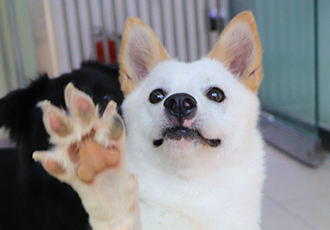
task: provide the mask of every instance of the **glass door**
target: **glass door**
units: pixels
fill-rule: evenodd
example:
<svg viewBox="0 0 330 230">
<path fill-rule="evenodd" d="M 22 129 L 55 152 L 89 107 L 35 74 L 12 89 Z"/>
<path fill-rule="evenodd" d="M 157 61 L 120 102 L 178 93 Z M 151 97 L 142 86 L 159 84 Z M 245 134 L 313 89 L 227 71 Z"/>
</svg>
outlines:
<svg viewBox="0 0 330 230">
<path fill-rule="evenodd" d="M 264 77 L 259 94 L 264 115 L 261 120 L 263 125 L 266 125 L 265 132 L 265 139 L 285 151 L 305 162 L 312 165 L 317 165 L 321 163 L 323 159 L 323 155 L 320 149 L 319 130 L 318 77 L 318 56 L 317 9 L 316 1 L 286 0 L 270 0 L 266 1 L 258 0 L 248 1 L 256 19 L 263 50 L 263 57 Z"/>
</svg>

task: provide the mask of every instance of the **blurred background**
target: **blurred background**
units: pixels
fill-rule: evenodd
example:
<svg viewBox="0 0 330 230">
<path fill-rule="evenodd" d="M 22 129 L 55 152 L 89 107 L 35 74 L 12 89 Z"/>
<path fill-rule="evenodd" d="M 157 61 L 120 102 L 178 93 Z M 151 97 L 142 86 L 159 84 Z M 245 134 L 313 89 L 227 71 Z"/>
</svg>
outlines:
<svg viewBox="0 0 330 230">
<path fill-rule="evenodd" d="M 104 63 L 116 63 L 118 59 L 121 35 L 126 18 L 130 16 L 140 17 L 147 25 L 151 26 L 172 57 L 176 57 L 181 61 L 194 61 L 207 54 L 216 42 L 220 33 L 233 16 L 244 10 L 251 10 L 255 16 L 263 49 L 264 78 L 259 92 L 262 108 L 260 123 L 265 139 L 272 147 L 267 146 L 267 172 L 269 176 L 266 182 L 263 224 L 264 229 L 329 229 L 330 209 L 330 168 L 327 152 L 330 148 L 330 5 L 330 0 L 78 0 L 0 0 L 0 98 L 13 89 L 25 86 L 40 73 L 47 72 L 51 78 L 79 67 L 82 60 L 98 60 Z M 0 139 L 6 140 L 6 133 L 1 130 Z M 301 198 L 301 203 L 294 202 L 297 197 Z M 309 201 L 321 196 L 322 200 Z M 292 159 L 300 160 L 301 164 Z M 288 193 L 293 195 L 288 198 Z"/>
</svg>

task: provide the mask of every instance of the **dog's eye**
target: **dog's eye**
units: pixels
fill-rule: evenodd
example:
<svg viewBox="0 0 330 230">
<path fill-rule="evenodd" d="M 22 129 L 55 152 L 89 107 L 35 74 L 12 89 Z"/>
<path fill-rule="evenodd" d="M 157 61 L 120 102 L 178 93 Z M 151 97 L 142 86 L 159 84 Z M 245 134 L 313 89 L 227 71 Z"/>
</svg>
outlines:
<svg viewBox="0 0 330 230">
<path fill-rule="evenodd" d="M 206 94 L 206 95 L 209 99 L 220 103 L 221 102 L 225 99 L 225 97 L 224 93 L 221 89 L 214 87 L 210 89 L 209 89 Z"/>
<path fill-rule="evenodd" d="M 153 104 L 157 103 L 161 101 L 165 98 L 166 94 L 162 89 L 157 89 L 153 91 L 152 91 L 149 96 L 149 101 Z"/>
<path fill-rule="evenodd" d="M 110 101 L 112 97 L 110 96 L 112 95 L 104 95 L 103 98 L 104 101 Z"/>
</svg>

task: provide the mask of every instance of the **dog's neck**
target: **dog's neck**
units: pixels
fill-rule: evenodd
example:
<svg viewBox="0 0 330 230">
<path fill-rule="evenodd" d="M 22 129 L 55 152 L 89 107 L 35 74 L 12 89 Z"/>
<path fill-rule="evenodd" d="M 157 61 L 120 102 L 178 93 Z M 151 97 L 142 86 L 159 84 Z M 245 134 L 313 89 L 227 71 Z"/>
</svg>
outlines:
<svg viewBox="0 0 330 230">
<path fill-rule="evenodd" d="M 164 173 L 180 179 L 186 181 L 191 181 L 200 178 L 210 177 L 213 172 L 215 171 L 220 162 L 217 155 L 218 155 L 219 151 L 218 152 L 214 150 L 209 147 L 202 147 L 190 152 L 185 152 L 182 156 L 181 153 L 175 153 L 175 152 L 170 155 L 165 155 L 168 153 L 161 153 L 157 152 L 157 161 L 151 163 L 164 172 Z"/>
<path fill-rule="evenodd" d="M 133 133 L 128 130 L 127 140 L 129 144 L 127 147 L 127 158 L 130 169 L 132 173 L 138 173 L 139 187 L 139 199 L 141 203 L 141 207 L 145 211 L 146 207 L 153 207 L 151 213 L 158 209 L 161 213 L 173 211 L 174 217 L 184 212 L 186 216 L 203 224 L 212 223 L 216 226 L 220 225 L 218 218 L 212 219 L 215 213 L 220 214 L 219 208 L 226 210 L 232 208 L 232 202 L 246 203 L 248 199 L 245 194 L 246 190 L 255 189 L 255 184 L 251 183 L 252 188 L 246 182 L 253 178 L 260 178 L 255 173 L 262 175 L 262 169 L 260 169 L 262 159 L 260 154 L 261 140 L 259 132 L 257 129 L 251 131 L 238 147 L 237 145 L 227 146 L 225 141 L 218 148 L 203 147 L 184 157 L 170 156 L 151 145 L 145 145 L 144 135 L 132 135 Z M 205 216 L 205 211 L 195 211 L 197 210 L 208 210 L 207 219 Z M 179 214 L 173 210 L 180 210 Z"/>
</svg>

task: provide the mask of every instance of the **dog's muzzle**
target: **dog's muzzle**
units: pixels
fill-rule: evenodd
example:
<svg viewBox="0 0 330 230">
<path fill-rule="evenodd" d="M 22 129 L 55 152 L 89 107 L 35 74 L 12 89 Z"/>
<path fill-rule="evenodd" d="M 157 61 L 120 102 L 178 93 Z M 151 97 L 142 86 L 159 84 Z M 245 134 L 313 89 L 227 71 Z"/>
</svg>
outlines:
<svg viewBox="0 0 330 230">
<path fill-rule="evenodd" d="M 167 115 L 167 117 L 170 123 L 170 127 L 164 129 L 162 134 L 162 138 L 154 140 L 153 143 L 155 147 L 159 147 L 163 144 L 164 140 L 181 140 L 182 138 L 188 141 L 195 140 L 199 140 L 207 145 L 211 147 L 218 147 L 222 141 L 219 139 L 209 139 L 204 137 L 198 130 L 193 128 L 192 125 L 195 119 L 197 112 L 197 102 L 191 95 L 184 93 L 178 93 L 170 96 L 164 101 L 164 105 Z"/>
</svg>

